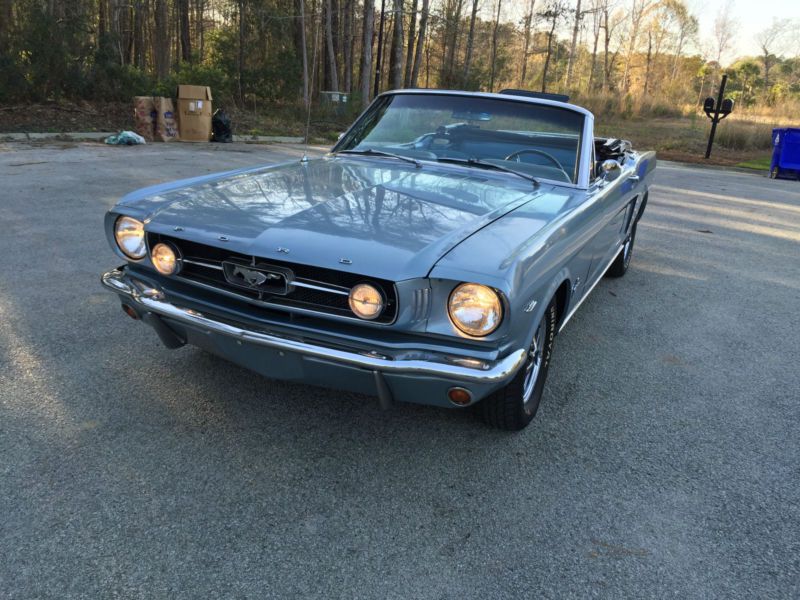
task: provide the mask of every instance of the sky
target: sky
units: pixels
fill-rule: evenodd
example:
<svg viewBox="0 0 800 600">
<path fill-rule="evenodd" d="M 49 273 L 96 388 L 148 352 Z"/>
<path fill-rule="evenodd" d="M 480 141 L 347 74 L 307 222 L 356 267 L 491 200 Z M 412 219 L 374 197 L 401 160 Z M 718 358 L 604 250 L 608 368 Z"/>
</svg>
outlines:
<svg viewBox="0 0 800 600">
<path fill-rule="evenodd" d="M 755 38 L 756 33 L 772 25 L 773 18 L 794 19 L 797 24 L 793 35 L 795 41 L 792 53 L 800 52 L 800 0 L 733 0 L 732 13 L 738 24 L 738 30 L 739 34 L 734 41 L 734 47 L 721 62 L 727 62 L 743 55 L 757 55 L 759 51 Z M 700 22 L 700 39 L 708 41 L 713 39 L 714 21 L 720 10 L 727 4 L 726 0 L 690 0 L 687 2 Z"/>
</svg>

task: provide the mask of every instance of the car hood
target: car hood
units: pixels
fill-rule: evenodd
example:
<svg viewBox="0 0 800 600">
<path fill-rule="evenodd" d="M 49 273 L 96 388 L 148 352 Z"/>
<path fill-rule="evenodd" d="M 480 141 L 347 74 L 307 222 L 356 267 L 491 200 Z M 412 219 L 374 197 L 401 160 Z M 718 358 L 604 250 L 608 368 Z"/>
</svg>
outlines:
<svg viewBox="0 0 800 600">
<path fill-rule="evenodd" d="M 146 230 L 228 249 L 232 252 L 353 272 L 393 280 L 425 277 L 440 258 L 469 236 L 505 214 L 542 194 L 523 179 L 517 181 L 511 176 L 453 166 L 426 165 L 421 168 L 390 158 L 330 157 L 322 159 L 228 173 L 152 188 L 123 200 L 122 204 L 135 205 L 147 214 Z"/>
</svg>

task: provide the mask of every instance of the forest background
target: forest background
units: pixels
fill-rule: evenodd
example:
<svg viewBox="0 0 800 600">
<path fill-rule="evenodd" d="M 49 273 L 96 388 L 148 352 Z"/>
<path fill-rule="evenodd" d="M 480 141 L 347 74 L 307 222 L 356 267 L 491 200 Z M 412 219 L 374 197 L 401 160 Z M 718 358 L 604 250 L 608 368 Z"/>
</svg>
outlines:
<svg viewBox="0 0 800 600">
<path fill-rule="evenodd" d="M 332 140 L 378 92 L 390 89 L 417 87 L 492 91 L 514 88 L 563 93 L 595 113 L 600 134 L 631 139 L 637 147 L 657 149 L 663 157 L 695 161 L 701 156 L 710 123 L 700 108 L 705 97 L 715 94 L 723 73 L 728 75 L 727 95 L 736 101 L 734 113 L 718 128 L 716 162 L 762 166 L 771 144 L 771 127 L 800 124 L 800 19 L 782 15 L 748 41 L 757 54 L 739 55 L 743 32 L 728 2 L 715 13 L 712 31 L 701 34 L 697 13 L 683 0 L 0 0 L 0 132 L 115 130 L 131 127 L 133 95 L 173 95 L 177 83 L 211 85 L 215 103 L 232 113 L 237 134 L 305 135 L 306 111 L 311 106 L 311 138 L 324 144 Z M 328 92 L 348 93 L 346 106 L 330 105 Z"/>
</svg>

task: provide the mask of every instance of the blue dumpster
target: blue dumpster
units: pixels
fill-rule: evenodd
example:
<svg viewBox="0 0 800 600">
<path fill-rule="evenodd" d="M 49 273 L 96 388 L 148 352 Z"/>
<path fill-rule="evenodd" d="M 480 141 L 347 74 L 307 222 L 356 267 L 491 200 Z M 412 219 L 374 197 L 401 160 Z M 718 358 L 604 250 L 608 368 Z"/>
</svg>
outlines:
<svg viewBox="0 0 800 600">
<path fill-rule="evenodd" d="M 800 128 L 777 128 L 773 130 L 772 140 L 773 142 L 773 153 L 770 168 L 770 177 L 774 179 L 779 177 L 783 177 L 787 178 L 792 177 L 800 180 Z"/>
</svg>

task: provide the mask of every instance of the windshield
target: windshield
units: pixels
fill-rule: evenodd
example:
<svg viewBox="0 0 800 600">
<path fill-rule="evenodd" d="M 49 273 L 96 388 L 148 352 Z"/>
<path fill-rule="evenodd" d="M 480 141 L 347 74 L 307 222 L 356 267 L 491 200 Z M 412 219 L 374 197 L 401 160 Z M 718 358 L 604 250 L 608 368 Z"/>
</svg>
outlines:
<svg viewBox="0 0 800 600">
<path fill-rule="evenodd" d="M 433 160 L 445 162 L 460 162 L 476 168 L 495 166 L 524 173 L 533 177 L 576 183 L 578 155 L 584 119 L 581 113 L 560 107 L 502 99 L 438 94 L 394 94 L 378 99 L 333 150 L 362 152 L 379 151 L 421 160 Z"/>
</svg>

